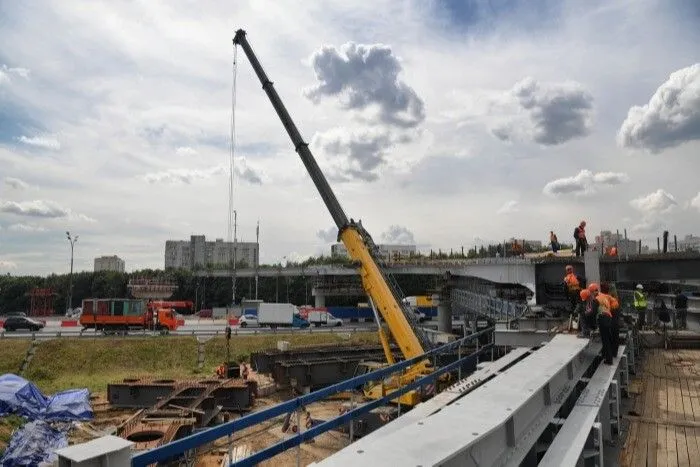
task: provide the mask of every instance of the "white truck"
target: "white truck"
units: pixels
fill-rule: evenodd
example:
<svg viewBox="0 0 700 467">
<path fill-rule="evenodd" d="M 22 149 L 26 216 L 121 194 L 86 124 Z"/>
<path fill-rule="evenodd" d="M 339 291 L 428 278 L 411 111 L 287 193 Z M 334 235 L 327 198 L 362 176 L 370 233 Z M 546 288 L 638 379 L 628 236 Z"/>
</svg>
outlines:
<svg viewBox="0 0 700 467">
<path fill-rule="evenodd" d="M 260 303 L 258 310 L 258 326 L 283 327 L 281 326 L 304 328 L 309 327 L 309 322 L 302 318 L 297 307 L 289 303 Z"/>
<path fill-rule="evenodd" d="M 307 319 L 309 323 L 315 325 L 316 327 L 325 326 L 342 326 L 343 320 L 335 317 L 327 311 L 310 311 L 308 314 Z"/>
</svg>

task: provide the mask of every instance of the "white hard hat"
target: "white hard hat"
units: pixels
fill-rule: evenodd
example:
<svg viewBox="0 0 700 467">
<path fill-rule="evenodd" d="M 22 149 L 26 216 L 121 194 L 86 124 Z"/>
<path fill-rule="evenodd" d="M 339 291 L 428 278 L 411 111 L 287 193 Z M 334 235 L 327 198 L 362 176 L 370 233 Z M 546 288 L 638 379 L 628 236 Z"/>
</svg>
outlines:
<svg viewBox="0 0 700 467">
<path fill-rule="evenodd" d="M 641 284 L 637 284 L 636 287 L 636 289 L 641 290 L 643 290 L 643 286 Z"/>
</svg>

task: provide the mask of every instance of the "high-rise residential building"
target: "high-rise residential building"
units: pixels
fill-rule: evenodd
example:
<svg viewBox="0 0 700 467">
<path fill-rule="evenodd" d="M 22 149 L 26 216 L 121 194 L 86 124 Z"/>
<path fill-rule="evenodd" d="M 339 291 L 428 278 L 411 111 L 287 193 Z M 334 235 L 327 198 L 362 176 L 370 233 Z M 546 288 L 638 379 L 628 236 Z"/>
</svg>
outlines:
<svg viewBox="0 0 700 467">
<path fill-rule="evenodd" d="M 192 235 L 189 241 L 168 240 L 165 244 L 165 268 L 177 268 L 190 269 L 211 267 L 218 268 L 228 266 L 232 263 L 234 255 L 234 244 L 236 264 L 244 263 L 249 267 L 257 266 L 259 260 L 259 245 L 254 242 L 225 242 L 222 238 L 214 241 L 206 241 L 205 235 Z"/>
<path fill-rule="evenodd" d="M 403 258 L 407 258 L 416 254 L 417 250 L 416 245 L 397 244 L 393 245 L 389 244 L 378 244 L 377 246 L 381 255 L 384 259 L 389 261 Z M 340 243 L 336 243 L 331 246 L 331 256 L 338 256 L 349 257 L 347 250 L 344 244 Z"/>
<path fill-rule="evenodd" d="M 125 263 L 122 259 L 115 255 L 110 256 L 104 256 L 98 257 L 94 259 L 94 271 L 108 271 L 125 272 Z"/>
</svg>

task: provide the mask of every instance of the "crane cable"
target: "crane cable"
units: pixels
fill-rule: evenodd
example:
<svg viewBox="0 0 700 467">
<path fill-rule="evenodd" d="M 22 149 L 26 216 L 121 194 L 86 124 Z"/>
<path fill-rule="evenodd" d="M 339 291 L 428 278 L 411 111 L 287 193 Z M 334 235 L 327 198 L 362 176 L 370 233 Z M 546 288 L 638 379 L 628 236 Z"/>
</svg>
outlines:
<svg viewBox="0 0 700 467">
<path fill-rule="evenodd" d="M 230 143 L 229 166 L 229 193 L 228 226 L 228 242 L 232 241 L 233 229 L 233 214 L 234 180 L 234 161 L 236 141 L 235 118 L 236 99 L 237 89 L 237 56 L 238 48 L 237 44 L 234 44 L 234 49 L 232 73 L 231 111 L 230 128 Z"/>
</svg>

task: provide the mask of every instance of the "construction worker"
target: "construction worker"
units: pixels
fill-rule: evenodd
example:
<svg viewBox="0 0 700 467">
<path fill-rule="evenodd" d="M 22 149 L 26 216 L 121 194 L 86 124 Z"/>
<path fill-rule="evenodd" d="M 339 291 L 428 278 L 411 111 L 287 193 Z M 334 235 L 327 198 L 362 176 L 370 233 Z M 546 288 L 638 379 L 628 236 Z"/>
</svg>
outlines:
<svg viewBox="0 0 700 467">
<path fill-rule="evenodd" d="M 591 292 L 587 289 L 582 289 L 579 294 L 580 300 L 577 305 L 578 317 L 578 326 L 579 330 L 578 337 L 585 338 L 590 337 L 591 331 L 590 318 L 592 314 L 594 300 L 591 299 Z"/>
<path fill-rule="evenodd" d="M 596 283 L 591 283 L 588 288 L 592 296 L 597 302 L 597 307 L 598 311 L 597 316 L 598 325 L 601 338 L 603 360 L 605 364 L 612 364 L 613 354 L 612 311 L 611 312 L 612 304 L 609 295 L 601 294 L 599 285 Z"/>
<path fill-rule="evenodd" d="M 638 325 L 641 330 L 645 325 L 645 321 L 647 309 L 647 298 L 644 292 L 644 288 L 641 284 L 637 284 L 633 295 L 633 299 L 634 307 L 637 312 L 638 318 Z"/>
<path fill-rule="evenodd" d="M 552 250 L 552 252 L 556 255 L 559 249 L 560 249 L 560 245 L 558 241 L 558 239 L 556 235 L 553 231 L 550 231 L 550 243 Z"/>
<path fill-rule="evenodd" d="M 600 293 L 598 296 L 603 296 L 607 298 L 609 302 L 612 315 L 611 325 L 612 337 L 612 353 L 613 357 L 617 357 L 619 346 L 620 318 L 620 310 L 619 301 L 615 295 L 615 294 L 611 293 L 611 287 L 609 283 L 605 282 L 600 284 Z"/>
<path fill-rule="evenodd" d="M 582 287 L 578 278 L 574 273 L 574 269 L 572 265 L 567 265 L 565 268 L 566 274 L 564 278 L 564 282 L 567 295 L 571 304 L 571 308 L 570 313 L 574 313 L 578 302 L 580 301 L 580 291 Z"/>
<path fill-rule="evenodd" d="M 585 232 L 586 222 L 585 220 L 582 220 L 578 227 L 576 227 L 574 231 L 575 249 L 575 257 L 583 256 L 588 246 Z"/>
<path fill-rule="evenodd" d="M 677 327 L 680 329 L 685 329 L 687 326 L 687 317 L 688 297 L 684 294 L 683 294 L 681 288 L 676 288 L 675 305 L 674 303 L 675 308 L 677 317 Z"/>
<path fill-rule="evenodd" d="M 224 364 L 222 362 L 216 369 L 217 378 L 224 379 L 226 374 L 226 369 Z"/>
</svg>

